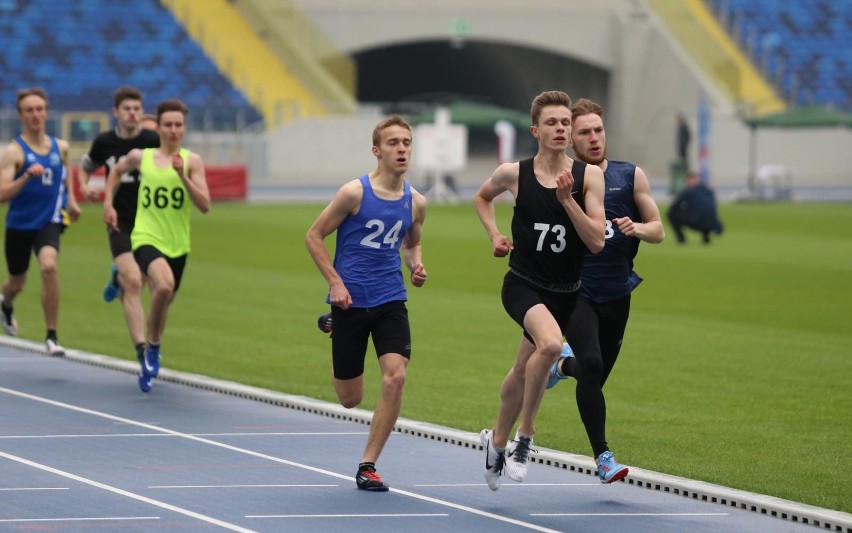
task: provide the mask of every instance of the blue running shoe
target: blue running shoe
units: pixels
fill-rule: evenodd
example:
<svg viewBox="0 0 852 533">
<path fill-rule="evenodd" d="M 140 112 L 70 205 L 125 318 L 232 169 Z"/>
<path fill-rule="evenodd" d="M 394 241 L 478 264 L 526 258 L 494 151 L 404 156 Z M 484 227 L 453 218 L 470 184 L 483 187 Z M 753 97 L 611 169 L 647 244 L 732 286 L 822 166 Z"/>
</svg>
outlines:
<svg viewBox="0 0 852 533">
<path fill-rule="evenodd" d="M 103 300 L 108 303 L 116 299 L 121 291 L 121 288 L 117 280 L 117 268 L 114 263 L 111 267 L 111 270 L 109 280 L 103 291 Z"/>
<path fill-rule="evenodd" d="M 138 377 L 138 384 L 140 389 L 143 393 L 147 393 L 151 390 L 152 386 L 152 378 L 140 375 Z"/>
<path fill-rule="evenodd" d="M 559 381 L 570 378 L 570 376 L 564 376 L 558 373 L 557 368 L 563 359 L 574 357 L 573 352 L 568 343 L 563 343 L 562 353 L 555 363 L 551 367 L 546 388 L 549 389 L 553 388 Z"/>
<path fill-rule="evenodd" d="M 597 467 L 597 472 L 601 483 L 607 484 L 622 480 L 628 473 L 628 467 L 619 464 L 615 462 L 614 456 L 611 451 L 605 451 L 599 455 L 596 461 Z"/>
<path fill-rule="evenodd" d="M 158 375 L 160 367 L 160 346 L 148 346 L 145 351 L 142 362 L 142 377 L 154 378 Z"/>
</svg>

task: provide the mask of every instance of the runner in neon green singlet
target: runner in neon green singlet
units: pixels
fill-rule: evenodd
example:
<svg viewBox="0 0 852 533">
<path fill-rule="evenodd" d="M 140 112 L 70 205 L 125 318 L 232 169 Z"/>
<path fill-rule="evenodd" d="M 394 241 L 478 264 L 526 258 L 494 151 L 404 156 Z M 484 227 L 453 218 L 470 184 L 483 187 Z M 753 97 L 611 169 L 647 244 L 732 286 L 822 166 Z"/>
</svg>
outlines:
<svg viewBox="0 0 852 533">
<path fill-rule="evenodd" d="M 160 344 L 165 328 L 169 308 L 179 288 L 190 249 L 190 203 L 204 214 L 210 210 L 210 199 L 201 156 L 181 147 L 185 132 L 185 118 L 188 110 L 183 102 L 173 99 L 161 102 L 157 108 L 158 131 L 160 138 L 160 147 L 155 149 L 133 149 L 111 169 L 107 179 L 104 200 L 104 221 L 116 232 L 120 231 L 116 212 L 112 204 L 112 196 L 120 174 L 133 170 L 140 170 L 140 187 L 137 200 L 138 206 L 134 228 L 131 234 L 133 255 L 148 284 L 151 296 L 147 320 L 146 347 L 141 357 L 138 383 L 141 390 L 146 393 L 151 390 L 152 380 L 158 376 L 160 364 Z"/>
<path fill-rule="evenodd" d="M 136 250 L 143 245 L 151 245 L 161 251 L 165 256 L 173 258 L 188 254 L 190 250 L 190 209 L 191 205 L 186 188 L 175 170 L 172 166 L 158 167 L 154 160 L 155 149 L 145 149 L 142 153 L 140 168 L 141 179 L 137 205 L 136 223 L 131 235 L 132 249 Z M 184 162 L 184 166 L 188 168 L 189 150 L 181 148 L 179 153 Z"/>
</svg>

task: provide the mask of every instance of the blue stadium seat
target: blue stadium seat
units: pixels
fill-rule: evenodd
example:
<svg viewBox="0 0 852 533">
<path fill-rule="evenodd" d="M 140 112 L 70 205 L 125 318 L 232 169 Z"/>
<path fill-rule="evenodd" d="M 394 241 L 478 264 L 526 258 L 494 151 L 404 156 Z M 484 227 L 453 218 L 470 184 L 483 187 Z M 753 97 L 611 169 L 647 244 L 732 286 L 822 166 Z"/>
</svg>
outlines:
<svg viewBox="0 0 852 533">
<path fill-rule="evenodd" d="M 120 85 L 134 85 L 143 92 L 147 109 L 152 112 L 157 102 L 174 97 L 184 100 L 191 109 L 216 108 L 216 115 L 241 113 L 247 123 L 259 121 L 261 117 L 240 91 L 236 90 L 166 9 L 156 0 L 78 0 L 63 2 L 52 0 L 0 0 L 0 107 L 13 107 L 17 88 L 41 85 L 48 92 L 52 108 L 58 110 L 105 110 L 111 108 L 113 91 Z"/>
<path fill-rule="evenodd" d="M 755 62 L 776 85 L 785 98 L 798 104 L 822 104 L 852 111 L 852 1 L 798 0 L 794 2 L 779 2 L 775 0 L 707 0 L 708 5 Z"/>
</svg>

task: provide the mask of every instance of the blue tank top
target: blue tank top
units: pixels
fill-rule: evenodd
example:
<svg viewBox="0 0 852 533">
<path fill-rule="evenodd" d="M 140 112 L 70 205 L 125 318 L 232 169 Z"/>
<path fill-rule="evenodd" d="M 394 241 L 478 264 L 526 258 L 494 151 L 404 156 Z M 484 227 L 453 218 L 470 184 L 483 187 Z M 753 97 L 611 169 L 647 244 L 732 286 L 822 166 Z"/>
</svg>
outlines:
<svg viewBox="0 0 852 533">
<path fill-rule="evenodd" d="M 32 177 L 10 202 L 6 220 L 6 227 L 18 230 L 39 230 L 51 223 L 63 223 L 62 210 L 64 206 L 66 192 L 64 183 L 66 170 L 55 138 L 50 136 L 51 148 L 47 155 L 39 155 L 32 150 L 22 137 L 18 136 L 14 139 L 22 147 L 24 163 L 14 179 L 20 179 L 29 167 L 38 162 L 45 168 L 42 177 Z"/>
<path fill-rule="evenodd" d="M 358 214 L 347 217 L 337 230 L 334 266 L 351 295 L 353 308 L 370 308 L 392 301 L 407 301 L 406 287 L 401 270 L 400 246 L 412 221 L 413 206 L 410 185 L 405 181 L 402 198 L 395 200 L 386 200 L 376 196 L 370 184 L 367 174 L 359 178 L 364 190 Z"/>
<path fill-rule="evenodd" d="M 634 187 L 635 165 L 620 161 L 610 161 L 604 174 L 605 182 L 604 206 L 606 214 L 605 237 L 605 246 L 600 253 L 586 255 L 582 273 L 581 295 L 592 301 L 603 303 L 620 299 L 628 296 L 642 280 L 633 270 L 633 259 L 637 255 L 640 239 L 624 235 L 613 222 L 613 218 L 629 217 L 634 221 L 641 221 L 639 210 L 634 199 Z"/>
</svg>

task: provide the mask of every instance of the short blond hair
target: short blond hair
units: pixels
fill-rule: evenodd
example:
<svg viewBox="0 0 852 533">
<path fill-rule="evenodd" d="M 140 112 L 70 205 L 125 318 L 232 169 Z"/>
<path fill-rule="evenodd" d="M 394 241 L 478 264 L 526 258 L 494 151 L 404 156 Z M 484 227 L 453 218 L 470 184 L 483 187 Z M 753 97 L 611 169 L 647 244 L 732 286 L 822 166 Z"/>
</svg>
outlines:
<svg viewBox="0 0 852 533">
<path fill-rule="evenodd" d="M 378 147 L 381 141 L 381 132 L 385 129 L 392 126 L 400 126 L 411 131 L 411 127 L 399 114 L 394 114 L 378 123 L 372 133 L 372 145 Z"/>
</svg>

